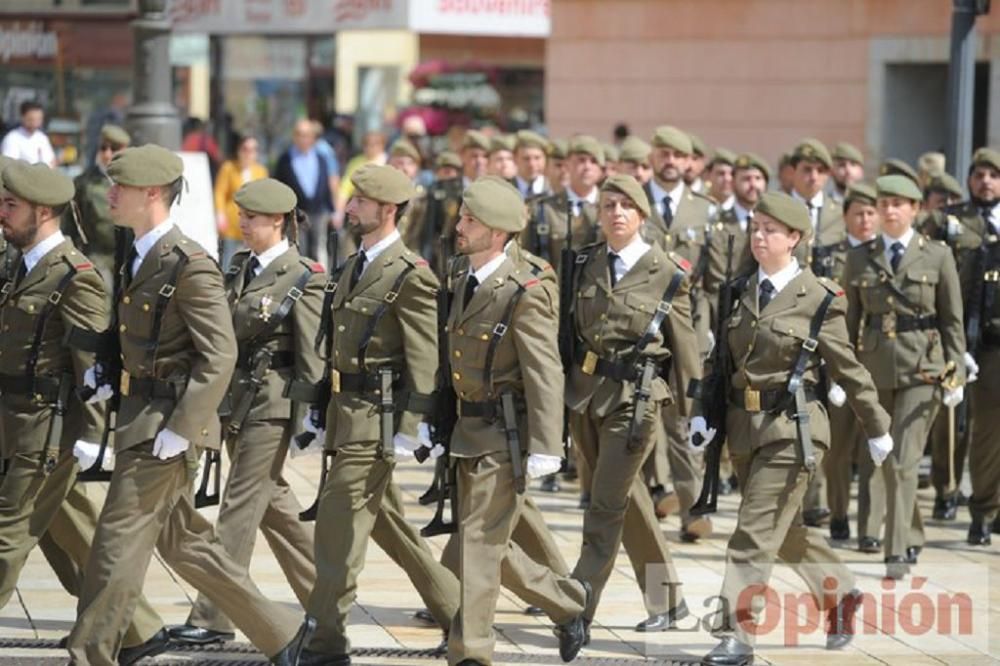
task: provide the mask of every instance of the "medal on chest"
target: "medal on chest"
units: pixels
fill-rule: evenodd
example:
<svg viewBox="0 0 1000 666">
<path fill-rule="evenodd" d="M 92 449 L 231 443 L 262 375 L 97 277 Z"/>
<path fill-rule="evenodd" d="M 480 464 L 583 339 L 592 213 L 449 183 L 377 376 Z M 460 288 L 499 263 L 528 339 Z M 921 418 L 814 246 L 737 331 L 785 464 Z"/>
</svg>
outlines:
<svg viewBox="0 0 1000 666">
<path fill-rule="evenodd" d="M 270 308 L 273 302 L 272 298 L 268 295 L 264 295 L 261 300 L 259 318 L 265 322 L 269 321 L 272 315 Z"/>
</svg>

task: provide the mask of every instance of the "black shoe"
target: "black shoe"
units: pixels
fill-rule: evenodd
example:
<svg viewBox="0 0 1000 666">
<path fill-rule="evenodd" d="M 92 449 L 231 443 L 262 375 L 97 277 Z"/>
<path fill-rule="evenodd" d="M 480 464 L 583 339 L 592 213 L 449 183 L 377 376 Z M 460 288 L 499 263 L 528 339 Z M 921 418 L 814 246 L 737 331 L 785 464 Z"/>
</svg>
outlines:
<svg viewBox="0 0 1000 666">
<path fill-rule="evenodd" d="M 557 627 L 557 633 L 559 640 L 559 651 L 561 659 L 565 662 L 569 662 L 576 658 L 587 637 L 587 624 L 584 613 L 591 603 L 592 586 L 587 581 L 579 581 L 584 588 L 585 598 L 583 606 L 584 610 L 577 616 L 568 622 Z"/>
<path fill-rule="evenodd" d="M 837 650 L 841 649 L 851 642 L 855 634 L 854 620 L 857 609 L 862 603 L 863 595 L 859 589 L 853 589 L 845 595 L 835 607 L 827 611 L 827 629 L 826 650 Z"/>
<path fill-rule="evenodd" d="M 543 616 L 547 614 L 541 607 L 530 605 L 525 607 L 524 614 L 530 616 Z"/>
<path fill-rule="evenodd" d="M 316 620 L 308 615 L 293 638 L 278 654 L 271 658 L 271 663 L 281 666 L 297 666 L 316 628 Z M 341 655 L 347 661 L 323 661 L 325 665 L 347 666 L 351 663 L 348 655 Z"/>
<path fill-rule="evenodd" d="M 561 491 L 561 486 L 559 482 L 557 474 L 550 474 L 543 477 L 540 487 L 541 491 L 554 493 Z"/>
<path fill-rule="evenodd" d="M 204 645 L 234 640 L 236 634 L 232 632 L 222 632 L 187 624 L 172 627 L 168 630 L 169 636 L 172 640 L 181 643 L 195 645 Z"/>
<path fill-rule="evenodd" d="M 851 537 L 851 533 L 849 521 L 847 518 L 832 518 L 829 527 L 831 539 L 840 541 L 849 540 Z"/>
<path fill-rule="evenodd" d="M 592 621 L 584 618 L 584 632 L 585 632 L 583 644 L 585 646 L 589 646 L 591 641 L 591 633 L 590 629 L 591 627 Z"/>
<path fill-rule="evenodd" d="M 351 660 L 349 655 L 330 655 L 313 652 L 303 648 L 298 661 L 299 666 L 350 666 Z"/>
<path fill-rule="evenodd" d="M 1000 534 L 1000 514 L 994 520 L 992 524 L 992 532 L 995 534 Z"/>
<path fill-rule="evenodd" d="M 882 545 L 881 540 L 873 537 L 864 536 L 859 538 L 858 549 L 860 552 L 873 554 L 882 552 Z"/>
<path fill-rule="evenodd" d="M 580 494 L 579 507 L 582 510 L 586 510 L 590 507 L 591 497 L 589 492 L 585 492 Z"/>
<path fill-rule="evenodd" d="M 967 538 L 967 544 L 977 546 L 986 546 L 991 544 L 991 536 L 990 529 L 988 529 L 983 518 L 975 518 L 974 516 L 970 525 Z"/>
<path fill-rule="evenodd" d="M 803 521 L 807 526 L 814 527 L 819 527 L 826 523 L 830 519 L 831 513 L 829 509 L 825 508 L 821 508 L 817 509 L 810 509 L 803 512 Z"/>
<path fill-rule="evenodd" d="M 431 650 L 431 655 L 437 657 L 442 657 L 446 655 L 448 650 L 449 633 L 447 630 L 443 632 L 443 636 L 442 640 L 437 647 Z"/>
<path fill-rule="evenodd" d="M 886 570 L 885 579 L 902 580 L 910 571 L 910 566 L 903 556 L 890 556 L 885 558 Z"/>
<path fill-rule="evenodd" d="M 958 497 L 954 495 L 950 497 L 939 497 L 935 499 L 932 515 L 933 519 L 944 521 L 950 521 L 955 519 L 957 515 L 958 505 Z"/>
<path fill-rule="evenodd" d="M 688 616 L 690 613 L 685 601 L 681 600 L 679 604 L 665 613 L 660 613 L 652 615 L 648 618 L 635 626 L 635 631 L 640 632 L 647 632 L 664 631 L 676 628 L 676 622 Z"/>
<path fill-rule="evenodd" d="M 730 636 L 726 636 L 713 650 L 702 658 L 701 664 L 705 666 L 747 666 L 753 663 L 754 657 L 753 648 Z"/>
<path fill-rule="evenodd" d="M 905 561 L 909 564 L 914 565 L 918 563 L 918 557 L 922 550 L 922 546 L 911 546 L 906 549 L 906 559 Z"/>
<path fill-rule="evenodd" d="M 692 520 L 687 524 L 682 526 L 680 537 L 681 541 L 687 543 L 695 543 L 700 539 L 711 535 L 713 528 L 712 522 L 708 516 L 700 516 Z"/>
<path fill-rule="evenodd" d="M 438 626 L 438 623 L 434 617 L 428 609 L 420 609 L 414 613 L 414 618 L 429 625 L 434 626 Z"/>
<path fill-rule="evenodd" d="M 141 659 L 158 655 L 166 651 L 170 645 L 170 636 L 165 628 L 161 628 L 155 635 L 143 643 L 139 645 L 131 647 L 123 647 L 119 652 L 117 663 L 121 666 L 128 666 L 137 662 Z"/>
</svg>

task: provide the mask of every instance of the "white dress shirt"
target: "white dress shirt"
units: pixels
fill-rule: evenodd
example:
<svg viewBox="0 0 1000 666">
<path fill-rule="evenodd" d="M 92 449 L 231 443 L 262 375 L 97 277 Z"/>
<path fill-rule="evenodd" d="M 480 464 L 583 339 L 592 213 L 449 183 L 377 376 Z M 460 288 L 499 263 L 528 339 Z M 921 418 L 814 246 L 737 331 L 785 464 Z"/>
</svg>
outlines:
<svg viewBox="0 0 1000 666">
<path fill-rule="evenodd" d="M 582 215 L 583 203 L 587 203 L 596 205 L 599 197 L 599 190 L 596 186 L 584 197 L 579 196 L 568 186 L 565 191 L 566 191 L 568 199 L 572 207 L 574 216 Z"/>
<path fill-rule="evenodd" d="M 896 241 L 901 242 L 904 248 L 904 253 L 915 233 L 911 226 L 900 238 L 894 238 L 883 232 L 882 235 L 885 246 L 885 250 L 884 251 L 887 262 L 891 265 L 893 253 L 891 248 Z"/>
<path fill-rule="evenodd" d="M 155 246 L 156 242 L 174 228 L 174 223 L 169 217 L 166 221 L 158 225 L 139 238 L 135 239 L 134 246 L 137 255 L 133 261 L 131 267 L 131 276 L 137 275 L 144 260 L 149 251 Z"/>
<path fill-rule="evenodd" d="M 795 190 L 792 190 L 792 197 L 801 202 L 807 205 L 814 231 L 816 230 L 819 220 L 820 211 L 824 203 L 824 192 L 821 190 L 810 199 L 808 201 Z"/>
<path fill-rule="evenodd" d="M 676 217 L 678 206 L 684 192 L 685 185 L 682 179 L 678 181 L 678 184 L 669 192 L 663 189 L 654 178 L 649 181 L 651 192 L 656 209 L 661 216 L 664 216 L 663 201 L 664 196 L 670 196 L 670 204 L 672 216 Z"/>
<path fill-rule="evenodd" d="M 268 265 L 281 255 L 288 251 L 290 245 L 286 239 L 282 239 L 281 241 L 259 255 L 255 254 L 251 254 L 251 258 L 256 258 L 259 264 L 255 269 L 254 276 L 259 276 Z"/>
<path fill-rule="evenodd" d="M 630 243 L 619 252 L 615 252 L 608 244 L 607 251 L 610 254 L 615 253 L 618 256 L 614 263 L 615 273 L 615 283 L 621 280 L 628 272 L 651 247 L 649 244 L 642 240 L 641 236 L 637 234 Z"/>
<path fill-rule="evenodd" d="M 484 284 L 487 279 L 500 267 L 507 258 L 506 253 L 501 253 L 489 261 L 477 270 L 472 273 L 472 275 L 477 281 L 477 286 Z"/>
<path fill-rule="evenodd" d="M 793 257 L 788 265 L 773 275 L 767 275 L 763 268 L 758 268 L 758 299 L 759 301 L 760 290 L 759 286 L 765 279 L 770 281 L 775 290 L 771 300 L 794 279 L 801 271 L 798 261 Z"/>
<path fill-rule="evenodd" d="M 25 275 L 30 272 L 45 255 L 65 240 L 64 235 L 58 230 L 38 243 L 23 255 L 23 260 L 26 268 Z"/>
<path fill-rule="evenodd" d="M 736 217 L 741 230 L 746 232 L 750 221 L 752 218 L 752 211 L 745 208 L 737 201 L 734 200 L 733 207 L 732 209 Z"/>
<path fill-rule="evenodd" d="M 400 239 L 400 234 L 397 228 L 387 236 L 379 241 L 369 248 L 362 248 L 366 259 L 361 272 L 362 275 L 377 257 L 398 239 Z"/>
</svg>

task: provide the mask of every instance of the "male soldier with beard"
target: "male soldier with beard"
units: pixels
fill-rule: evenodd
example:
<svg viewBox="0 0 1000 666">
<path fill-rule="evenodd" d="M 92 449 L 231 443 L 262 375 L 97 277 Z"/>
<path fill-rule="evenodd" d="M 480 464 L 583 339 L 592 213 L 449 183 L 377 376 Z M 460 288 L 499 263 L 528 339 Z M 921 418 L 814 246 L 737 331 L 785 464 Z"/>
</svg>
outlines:
<svg viewBox="0 0 1000 666">
<path fill-rule="evenodd" d="M 841 142 L 835 145 L 832 156 L 833 162 L 831 173 L 832 177 L 827 191 L 833 200 L 838 203 L 843 203 L 850 186 L 864 179 L 864 159 L 860 151 L 854 146 L 845 142 Z"/>
<path fill-rule="evenodd" d="M 733 206 L 733 169 L 736 156 L 732 151 L 724 148 L 717 148 L 708 166 L 708 180 L 709 188 L 708 195 L 714 199 L 722 210 L 727 210 Z"/>
<path fill-rule="evenodd" d="M 634 177 L 640 185 L 645 186 L 652 177 L 652 168 L 650 162 L 650 154 L 652 150 L 649 144 L 634 136 L 629 136 L 622 143 L 619 154 L 619 167 L 622 173 Z"/>
<path fill-rule="evenodd" d="M 693 192 L 704 193 L 706 188 L 703 179 L 705 168 L 705 160 L 707 152 L 707 148 L 704 142 L 699 136 L 692 133 L 688 133 L 692 148 L 690 155 L 690 159 L 683 173 L 683 178 L 685 183 Z"/>
</svg>

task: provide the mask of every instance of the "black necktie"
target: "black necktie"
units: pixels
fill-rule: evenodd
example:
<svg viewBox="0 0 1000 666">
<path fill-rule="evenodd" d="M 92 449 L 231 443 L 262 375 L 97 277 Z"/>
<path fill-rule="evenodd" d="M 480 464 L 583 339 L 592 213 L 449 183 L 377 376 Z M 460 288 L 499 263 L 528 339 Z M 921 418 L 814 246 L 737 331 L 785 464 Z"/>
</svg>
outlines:
<svg viewBox="0 0 1000 666">
<path fill-rule="evenodd" d="M 355 288 L 363 272 L 367 258 L 365 253 L 362 249 L 358 254 L 351 275 L 349 287 L 352 291 Z"/>
<path fill-rule="evenodd" d="M 123 276 L 123 287 L 127 288 L 130 284 L 133 278 L 133 265 L 138 256 L 137 250 L 134 244 L 133 244 L 126 257 Z"/>
<path fill-rule="evenodd" d="M 610 283 L 611 287 L 615 287 L 617 280 L 616 261 L 620 256 L 610 251 L 607 256 Z"/>
<path fill-rule="evenodd" d="M 890 264 L 893 271 L 895 273 L 903 256 L 905 248 L 900 241 L 895 241 L 890 247 L 892 254 L 890 261 Z"/>
<path fill-rule="evenodd" d="M 18 267 L 14 277 L 13 284 L 15 289 L 17 287 L 26 275 L 27 269 L 25 261 L 23 259 L 18 262 Z"/>
<path fill-rule="evenodd" d="M 671 199 L 670 195 L 665 195 L 662 200 L 663 210 L 662 217 L 668 230 L 673 222 L 673 212 L 671 206 L 672 199 Z"/>
<path fill-rule="evenodd" d="M 984 221 L 989 233 L 997 234 L 999 225 L 998 225 L 996 220 L 993 219 L 993 205 L 985 205 L 980 210 L 981 217 Z"/>
<path fill-rule="evenodd" d="M 761 312 L 773 298 L 775 293 L 775 289 L 772 283 L 769 279 L 765 279 L 759 284 L 759 289 L 758 312 Z"/>
<path fill-rule="evenodd" d="M 473 275 L 469 275 L 465 285 L 462 307 L 465 308 L 471 300 L 479 283 L 478 279 Z"/>
<path fill-rule="evenodd" d="M 247 262 L 244 276 L 243 289 L 245 291 L 247 287 L 255 277 L 257 268 L 261 265 L 257 257 L 254 256 Z"/>
</svg>

